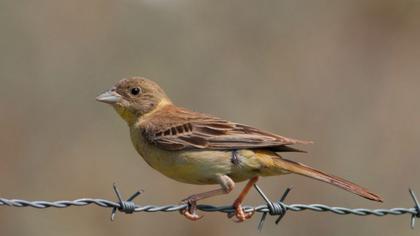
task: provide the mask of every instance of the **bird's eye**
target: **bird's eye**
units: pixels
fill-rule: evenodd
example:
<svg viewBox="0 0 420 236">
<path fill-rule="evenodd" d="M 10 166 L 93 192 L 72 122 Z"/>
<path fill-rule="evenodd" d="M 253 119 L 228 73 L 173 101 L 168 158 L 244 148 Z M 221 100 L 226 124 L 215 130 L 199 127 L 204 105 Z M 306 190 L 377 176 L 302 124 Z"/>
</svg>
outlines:
<svg viewBox="0 0 420 236">
<path fill-rule="evenodd" d="M 130 91 L 132 95 L 138 95 L 140 92 L 140 88 L 136 87 L 133 88 L 132 87 Z"/>
</svg>

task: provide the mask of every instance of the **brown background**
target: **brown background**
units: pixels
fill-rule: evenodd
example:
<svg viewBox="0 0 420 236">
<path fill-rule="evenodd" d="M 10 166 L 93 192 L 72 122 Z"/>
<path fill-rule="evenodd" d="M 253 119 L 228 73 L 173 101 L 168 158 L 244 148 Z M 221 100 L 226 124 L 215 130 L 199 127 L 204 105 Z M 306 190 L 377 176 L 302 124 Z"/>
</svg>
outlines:
<svg viewBox="0 0 420 236">
<path fill-rule="evenodd" d="M 0 197 L 52 200 L 86 197 L 115 199 L 111 186 L 116 181 L 126 196 L 140 187 L 146 192 L 135 201 L 140 204 L 163 204 L 178 203 L 184 196 L 210 188 L 177 183 L 150 169 L 136 153 L 130 142 L 127 127 L 111 108 L 95 101 L 95 96 L 123 77 L 142 75 L 158 81 L 177 104 L 293 137 L 314 140 L 315 144 L 307 147 L 309 155 L 291 154 L 287 156 L 352 180 L 373 190 L 385 198 L 385 204 L 373 203 L 333 187 L 298 176 L 271 177 L 261 180 L 260 185 L 271 198 L 277 198 L 287 186 L 295 186 L 286 202 L 293 203 L 320 203 L 350 207 L 412 207 L 407 188 L 411 186 L 420 194 L 419 171 L 420 111 L 419 104 L 420 78 L 420 1 L 294 1 L 174 1 L 169 0 L 73 1 L 22 1 L 2 0 L 0 6 Z M 149 235 L 153 234 L 188 235 L 255 235 L 259 216 L 242 224 L 233 223 L 220 213 L 208 213 L 202 221 L 192 223 L 173 213 L 118 215 L 114 223 L 109 222 L 110 210 L 93 207 L 41 210 L 0 207 L 0 235 Z M 419 229 L 409 230 L 409 216 L 379 218 L 347 216 L 306 212 L 288 214 L 278 227 L 273 224 L 274 218 L 269 218 L 261 235 L 418 235 Z M 213 204 L 229 204 L 238 192 L 238 187 L 233 194 L 204 201 Z M 258 204 L 263 201 L 252 190 L 246 204 Z"/>
</svg>

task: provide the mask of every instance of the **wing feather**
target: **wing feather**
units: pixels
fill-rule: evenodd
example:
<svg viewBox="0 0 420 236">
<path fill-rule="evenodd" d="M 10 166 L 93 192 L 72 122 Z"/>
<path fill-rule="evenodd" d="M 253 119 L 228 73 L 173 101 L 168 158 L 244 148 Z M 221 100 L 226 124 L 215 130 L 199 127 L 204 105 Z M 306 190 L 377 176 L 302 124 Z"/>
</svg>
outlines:
<svg viewBox="0 0 420 236">
<path fill-rule="evenodd" d="M 147 120 L 141 123 L 143 134 L 147 141 L 163 149 L 170 150 L 203 149 L 229 150 L 242 149 L 251 149 L 266 148 L 271 150 L 280 152 L 284 151 L 303 152 L 303 151 L 287 146 L 294 144 L 307 144 L 312 142 L 306 141 L 302 141 L 277 135 L 254 128 L 249 126 L 228 121 L 212 116 L 195 112 L 169 105 L 156 112 Z"/>
</svg>

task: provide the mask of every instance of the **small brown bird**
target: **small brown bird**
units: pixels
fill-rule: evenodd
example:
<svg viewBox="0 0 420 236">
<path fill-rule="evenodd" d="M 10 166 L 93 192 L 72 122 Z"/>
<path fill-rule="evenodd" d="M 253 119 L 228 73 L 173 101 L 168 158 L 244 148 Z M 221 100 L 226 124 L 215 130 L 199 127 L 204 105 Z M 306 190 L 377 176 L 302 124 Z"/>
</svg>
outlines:
<svg viewBox="0 0 420 236">
<path fill-rule="evenodd" d="M 250 126 L 228 121 L 209 115 L 192 111 L 174 105 L 161 88 L 153 81 L 139 77 L 123 79 L 108 91 L 98 96 L 96 100 L 112 105 L 120 116 L 126 121 L 130 129 L 131 139 L 137 151 L 151 167 L 168 177 L 181 182 L 192 184 L 219 184 L 220 188 L 190 196 L 182 201 L 189 203 L 189 209 L 181 212 L 189 219 L 196 220 L 202 218 L 196 214 L 196 201 L 231 192 L 237 182 L 248 180 L 247 184 L 233 204 L 237 221 L 242 221 L 251 217 L 253 213 L 245 213 L 242 209 L 241 204 L 250 189 L 260 176 L 272 176 L 293 173 L 313 178 L 339 187 L 368 199 L 381 202 L 382 198 L 364 188 L 339 177 L 333 176 L 300 163 L 282 158 L 278 153 L 283 152 L 304 152 L 289 145 L 311 143 L 281 136 L 254 128 Z"/>
</svg>

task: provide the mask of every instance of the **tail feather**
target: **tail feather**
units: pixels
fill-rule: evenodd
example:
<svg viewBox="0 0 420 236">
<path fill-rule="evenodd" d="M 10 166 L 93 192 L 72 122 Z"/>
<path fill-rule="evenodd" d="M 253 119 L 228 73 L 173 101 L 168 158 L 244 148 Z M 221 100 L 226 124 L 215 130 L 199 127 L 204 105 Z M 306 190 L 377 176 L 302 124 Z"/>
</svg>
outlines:
<svg viewBox="0 0 420 236">
<path fill-rule="evenodd" d="M 275 163 L 279 168 L 284 169 L 293 173 L 299 174 L 305 176 L 331 184 L 353 193 L 370 200 L 381 202 L 383 201 L 381 197 L 375 194 L 370 192 L 366 189 L 342 178 L 325 173 L 303 164 L 282 158 L 277 158 L 279 159 L 275 159 Z"/>
</svg>

